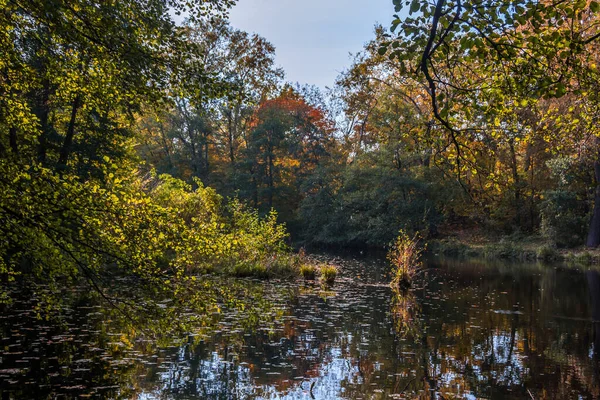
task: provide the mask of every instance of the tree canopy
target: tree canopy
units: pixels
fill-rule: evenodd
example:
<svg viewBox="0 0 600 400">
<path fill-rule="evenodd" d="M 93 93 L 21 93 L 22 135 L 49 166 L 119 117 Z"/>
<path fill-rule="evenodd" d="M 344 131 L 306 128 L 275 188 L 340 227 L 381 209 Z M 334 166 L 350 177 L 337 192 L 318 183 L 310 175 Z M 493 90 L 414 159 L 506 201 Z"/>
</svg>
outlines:
<svg viewBox="0 0 600 400">
<path fill-rule="evenodd" d="M 0 272 L 5 283 L 29 281 L 56 284 L 84 278 L 109 299 L 106 278 L 119 273 L 176 293 L 184 289 L 194 274 L 215 271 L 232 274 L 269 276 L 298 266 L 289 245 L 386 247 L 401 229 L 434 240 L 477 228 L 487 235 L 525 234 L 539 237 L 556 247 L 600 246 L 600 177 L 598 75 L 599 3 L 592 1 L 497 1 L 477 0 L 395 1 L 396 11 L 407 17 L 394 16 L 390 30 L 376 26 L 374 37 L 328 90 L 287 83 L 275 60 L 275 47 L 268 39 L 233 28 L 225 17 L 231 0 L 188 2 L 169 0 L 113 2 L 0 0 L 0 211 Z M 177 14 L 187 17 L 183 23 L 174 22 Z"/>
</svg>

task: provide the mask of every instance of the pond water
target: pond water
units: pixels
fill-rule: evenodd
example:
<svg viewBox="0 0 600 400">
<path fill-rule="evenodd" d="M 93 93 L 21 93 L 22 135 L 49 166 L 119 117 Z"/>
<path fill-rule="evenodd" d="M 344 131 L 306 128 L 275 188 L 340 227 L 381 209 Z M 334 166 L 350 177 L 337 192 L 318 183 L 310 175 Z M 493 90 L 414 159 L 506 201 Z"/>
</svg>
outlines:
<svg viewBox="0 0 600 400">
<path fill-rule="evenodd" d="M 103 304 L 89 298 L 86 288 L 71 291 L 72 300 L 61 321 L 36 319 L 36 298 L 29 298 L 4 309 L 0 317 L 0 389 L 1 399 L 79 398 L 190 399 L 358 399 L 413 398 L 426 399 L 479 398 L 500 399 L 505 398 L 542 399 L 600 398 L 600 322 L 600 288 L 600 272 L 537 265 L 431 259 L 419 288 L 398 297 L 388 286 L 388 268 L 378 260 L 335 257 L 334 262 L 341 266 L 341 275 L 332 289 L 323 289 L 317 283 L 243 282 L 250 287 L 258 287 L 269 299 L 269 323 L 253 329 L 239 327 L 235 315 L 226 315 L 209 337 L 188 336 L 158 343 L 147 336 L 134 335 L 111 319 Z"/>
</svg>

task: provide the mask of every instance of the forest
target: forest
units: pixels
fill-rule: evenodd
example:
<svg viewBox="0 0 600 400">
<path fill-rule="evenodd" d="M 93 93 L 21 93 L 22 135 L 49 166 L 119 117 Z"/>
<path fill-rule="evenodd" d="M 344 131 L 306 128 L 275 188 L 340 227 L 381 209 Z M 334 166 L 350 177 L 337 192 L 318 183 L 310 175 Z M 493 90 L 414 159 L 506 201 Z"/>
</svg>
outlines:
<svg viewBox="0 0 600 400">
<path fill-rule="evenodd" d="M 568 259 L 591 264 L 600 262 L 600 4 L 592 0 L 392 0 L 396 12 L 385 25 L 374 25 L 372 37 L 329 88 L 287 81 L 270 38 L 234 28 L 227 17 L 236 0 L 0 0 L 0 393 L 3 399 L 73 397 L 153 398 L 278 398 L 280 392 L 295 398 L 336 398 L 370 393 L 440 395 L 443 388 L 455 394 L 528 399 L 559 393 L 559 398 L 600 396 L 600 337 L 598 327 L 600 276 L 596 270 L 567 270 L 541 263 Z M 387 250 L 390 261 L 427 267 L 397 272 L 392 281 L 406 288 L 389 290 L 389 267 L 362 256 Z M 476 257 L 476 261 L 432 261 L 426 257 L 440 255 Z M 530 265 L 504 264 L 497 259 L 538 261 Z M 384 370 L 390 380 L 378 381 Z"/>
<path fill-rule="evenodd" d="M 227 20 L 228 0 L 206 0 L 191 3 L 167 0 L 96 3 L 87 1 L 5 0 L 1 1 L 0 135 L 0 273 L 5 284 L 21 280 L 58 284 L 83 277 L 100 291 L 103 275 L 127 274 L 148 282 L 183 282 L 194 272 L 226 271 L 235 275 L 263 275 L 295 268 L 299 261 L 291 248 L 386 248 L 401 230 L 443 242 L 461 236 L 486 240 L 535 238 L 549 250 L 600 245 L 600 135 L 598 123 L 599 2 L 588 1 L 393 1 L 407 17 L 391 16 L 391 27 L 376 26 L 372 39 L 328 89 L 289 83 L 275 61 L 275 49 L 268 39 L 232 28 Z M 174 15 L 185 15 L 185 23 L 175 23 Z"/>
</svg>

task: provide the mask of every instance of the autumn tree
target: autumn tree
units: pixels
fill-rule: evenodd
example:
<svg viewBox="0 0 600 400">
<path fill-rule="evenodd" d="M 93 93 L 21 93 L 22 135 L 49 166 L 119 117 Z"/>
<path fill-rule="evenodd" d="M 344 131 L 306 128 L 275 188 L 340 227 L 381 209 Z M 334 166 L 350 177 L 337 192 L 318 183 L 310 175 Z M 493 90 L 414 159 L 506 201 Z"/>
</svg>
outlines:
<svg viewBox="0 0 600 400">
<path fill-rule="evenodd" d="M 386 246 L 394 237 L 399 229 L 418 230 L 435 234 L 439 216 L 433 189 L 441 179 L 433 162 L 435 144 L 431 139 L 430 114 L 426 94 L 419 85 L 402 75 L 394 62 L 378 54 L 378 45 L 385 30 L 377 26 L 375 39 L 367 45 L 364 51 L 356 55 L 352 66 L 338 78 L 335 92 L 343 110 L 342 123 L 338 123 L 336 161 L 328 164 L 315 183 L 319 182 L 301 204 L 301 214 L 305 223 L 305 237 L 308 242 L 330 245 Z"/>
<path fill-rule="evenodd" d="M 531 152 L 541 146 L 552 151 L 552 144 L 546 141 L 541 127 L 550 125 L 559 115 L 544 113 L 548 108 L 547 102 L 569 95 L 572 101 L 578 98 L 588 101 L 585 115 L 571 120 L 571 124 L 560 132 L 563 142 L 570 142 L 582 123 L 597 114 L 592 104 L 596 69 L 597 18 L 598 4 L 594 1 L 559 2 L 545 1 L 451 1 L 415 2 L 394 1 L 398 12 L 408 5 L 410 15 L 404 19 L 396 17 L 392 27 L 400 33 L 385 42 L 379 51 L 397 62 L 407 76 L 411 76 L 426 87 L 435 121 L 444 131 L 451 150 L 447 153 L 453 165 L 455 178 L 476 202 L 494 187 L 506 186 L 512 193 L 513 209 L 522 209 L 528 198 L 535 199 L 536 193 L 524 190 L 526 175 L 533 174 Z M 507 167 L 498 170 L 496 163 L 476 163 L 486 155 Z M 483 186 L 477 195 L 469 181 L 482 178 Z M 589 123 L 586 136 L 596 137 L 595 126 Z M 591 238 L 595 233 L 598 217 L 594 217 L 590 228 Z M 523 225 L 523 216 L 518 213 L 514 216 L 515 225 Z M 536 160 L 538 168 L 546 162 L 543 155 Z M 597 246 L 599 239 L 588 240 L 588 245 Z"/>
<path fill-rule="evenodd" d="M 161 172 L 168 172 L 187 180 L 197 176 L 207 183 L 213 184 L 224 194 L 233 195 L 237 171 L 236 167 L 247 139 L 249 121 L 260 101 L 275 93 L 284 72 L 274 66 L 274 47 L 262 37 L 234 29 L 223 19 L 190 22 L 184 29 L 186 40 L 202 49 L 204 70 L 214 81 L 209 85 L 204 77 L 191 74 L 185 80 L 186 84 L 170 91 L 172 101 L 168 108 L 162 107 L 154 110 L 139 121 L 139 128 L 143 134 L 143 140 L 138 149 L 142 157 Z M 215 80 L 221 88 L 220 92 L 215 91 Z"/>
<path fill-rule="evenodd" d="M 285 220 L 290 221 L 296 217 L 298 206 L 303 196 L 302 186 L 305 181 L 331 153 L 333 124 L 327 119 L 323 110 L 309 104 L 295 91 L 289 87 L 283 90 L 278 97 L 262 102 L 251 120 L 244 156 L 239 165 L 244 174 L 240 188 L 240 192 L 244 198 L 250 199 L 255 206 L 266 211 L 273 207 L 279 210 Z"/>
</svg>

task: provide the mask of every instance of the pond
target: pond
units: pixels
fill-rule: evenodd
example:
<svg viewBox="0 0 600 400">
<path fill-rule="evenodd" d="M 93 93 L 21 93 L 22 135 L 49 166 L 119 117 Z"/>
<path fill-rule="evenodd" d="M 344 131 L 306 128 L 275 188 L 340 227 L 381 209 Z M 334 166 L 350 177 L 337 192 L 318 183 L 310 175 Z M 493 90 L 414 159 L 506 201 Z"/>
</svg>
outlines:
<svg viewBox="0 0 600 400">
<path fill-rule="evenodd" d="M 113 320 L 105 304 L 91 298 L 86 287 L 72 290 L 70 303 L 60 320 L 38 320 L 35 297 L 26 299 L 5 309 L 0 317 L 0 391 L 3 399 L 78 398 L 188 399 L 354 399 L 417 398 L 421 399 L 484 398 L 563 399 L 600 397 L 600 322 L 600 288 L 600 273 L 569 268 L 472 260 L 429 259 L 420 287 L 398 297 L 388 286 L 388 266 L 371 258 L 337 257 L 333 261 L 341 266 L 341 275 L 332 289 L 323 289 L 317 283 L 242 282 L 269 298 L 268 322 L 253 328 L 239 324 L 238 315 L 226 315 L 208 336 L 189 335 L 168 341 L 156 341 L 148 336 L 133 335 Z"/>
</svg>

